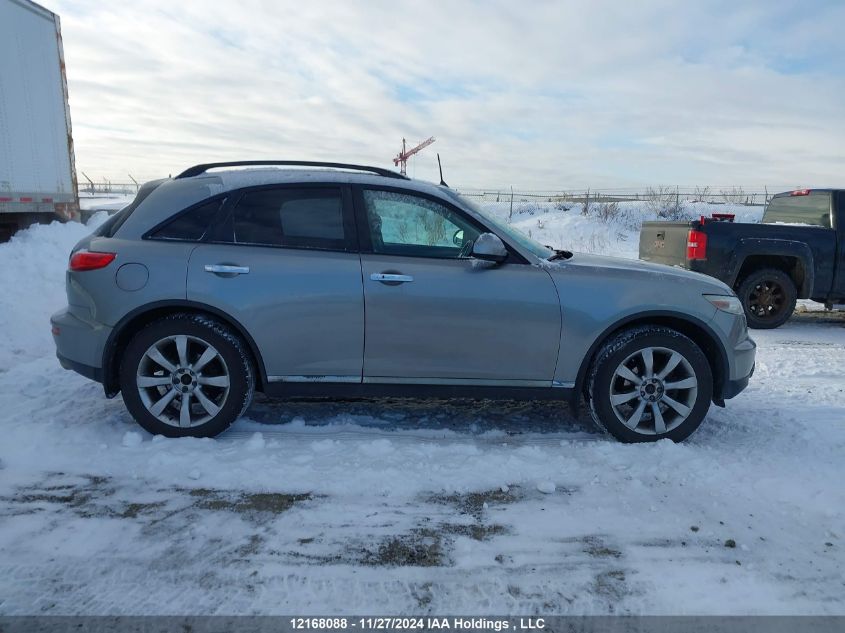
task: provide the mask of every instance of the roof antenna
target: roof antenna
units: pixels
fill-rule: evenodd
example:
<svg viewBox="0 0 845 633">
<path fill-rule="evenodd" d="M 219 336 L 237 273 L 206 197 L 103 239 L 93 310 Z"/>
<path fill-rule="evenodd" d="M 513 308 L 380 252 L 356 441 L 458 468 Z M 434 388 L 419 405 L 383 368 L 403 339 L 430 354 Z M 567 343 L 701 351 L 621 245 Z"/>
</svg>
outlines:
<svg viewBox="0 0 845 633">
<path fill-rule="evenodd" d="M 448 186 L 443 179 L 443 175 L 442 166 L 440 159 L 439 153 L 437 153 L 438 164 L 440 176 L 440 182 L 439 184 L 443 186 L 448 188 Z"/>
</svg>

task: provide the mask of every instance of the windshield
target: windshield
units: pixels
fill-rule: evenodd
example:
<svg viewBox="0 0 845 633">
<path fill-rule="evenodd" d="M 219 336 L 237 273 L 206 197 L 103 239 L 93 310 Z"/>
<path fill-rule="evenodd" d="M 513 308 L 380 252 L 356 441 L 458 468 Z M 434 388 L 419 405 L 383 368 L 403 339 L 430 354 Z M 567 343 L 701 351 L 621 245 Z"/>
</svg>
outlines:
<svg viewBox="0 0 845 633">
<path fill-rule="evenodd" d="M 477 204 L 461 196 L 452 190 L 443 188 L 443 191 L 449 195 L 453 199 L 470 208 L 484 218 L 485 222 L 499 233 L 503 234 L 524 249 L 541 259 L 548 259 L 554 255 L 555 251 L 537 242 L 511 225 L 496 217 L 492 213 L 485 211 Z"/>
</svg>

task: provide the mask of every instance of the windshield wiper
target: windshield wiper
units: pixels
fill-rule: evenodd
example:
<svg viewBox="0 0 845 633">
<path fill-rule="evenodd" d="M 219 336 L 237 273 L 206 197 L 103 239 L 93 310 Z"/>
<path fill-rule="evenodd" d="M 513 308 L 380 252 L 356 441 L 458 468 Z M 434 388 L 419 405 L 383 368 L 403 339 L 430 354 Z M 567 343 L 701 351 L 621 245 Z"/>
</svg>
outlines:
<svg viewBox="0 0 845 633">
<path fill-rule="evenodd" d="M 546 260 L 551 261 L 571 258 L 573 255 L 573 253 L 569 251 L 557 249 L 552 249 L 555 253 Z"/>
</svg>

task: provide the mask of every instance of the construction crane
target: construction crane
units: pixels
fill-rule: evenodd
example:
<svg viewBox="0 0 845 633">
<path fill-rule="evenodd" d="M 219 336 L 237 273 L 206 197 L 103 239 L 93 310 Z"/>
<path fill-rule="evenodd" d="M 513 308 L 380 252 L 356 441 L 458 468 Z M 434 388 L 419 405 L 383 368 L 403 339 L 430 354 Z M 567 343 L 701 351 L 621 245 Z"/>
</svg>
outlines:
<svg viewBox="0 0 845 633">
<path fill-rule="evenodd" d="M 393 160 L 395 166 L 400 166 L 400 171 L 404 176 L 406 173 L 407 160 L 421 150 L 435 142 L 435 137 L 431 137 L 410 149 L 406 149 L 406 139 L 402 138 L 402 150 Z"/>
</svg>

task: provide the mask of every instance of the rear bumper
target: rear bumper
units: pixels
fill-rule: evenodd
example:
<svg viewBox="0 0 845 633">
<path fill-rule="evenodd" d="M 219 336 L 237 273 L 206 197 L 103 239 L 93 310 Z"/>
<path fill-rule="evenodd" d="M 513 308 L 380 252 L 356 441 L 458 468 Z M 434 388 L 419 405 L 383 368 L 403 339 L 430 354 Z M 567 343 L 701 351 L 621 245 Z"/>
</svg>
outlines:
<svg viewBox="0 0 845 633">
<path fill-rule="evenodd" d="M 57 357 L 61 366 L 65 369 L 72 370 L 89 379 L 99 383 L 103 383 L 103 375 L 102 368 L 94 367 L 73 361 L 62 356 L 61 354 L 57 353 Z"/>
<path fill-rule="evenodd" d="M 70 308 L 66 308 L 51 316 L 51 323 L 54 341 L 56 345 L 56 353 L 62 367 L 73 370 L 90 379 L 102 382 L 102 366 L 103 350 L 111 330 L 108 326 L 83 320 L 72 313 Z"/>
</svg>

